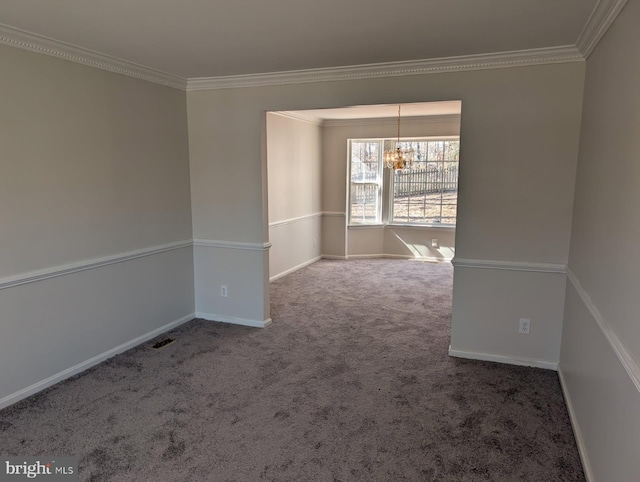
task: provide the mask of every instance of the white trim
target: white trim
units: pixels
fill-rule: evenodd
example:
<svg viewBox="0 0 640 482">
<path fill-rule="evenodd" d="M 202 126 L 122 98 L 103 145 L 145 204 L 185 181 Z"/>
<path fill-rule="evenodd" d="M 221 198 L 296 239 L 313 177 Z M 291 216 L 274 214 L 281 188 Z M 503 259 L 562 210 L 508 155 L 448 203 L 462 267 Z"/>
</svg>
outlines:
<svg viewBox="0 0 640 482">
<path fill-rule="evenodd" d="M 323 259 L 334 260 L 346 260 L 347 258 L 346 256 L 336 255 L 332 255 L 324 254 L 320 257 Z"/>
<path fill-rule="evenodd" d="M 611 7 L 609 2 L 593 16 L 579 39 L 580 49 L 572 45 L 474 55 L 407 61 L 402 61 L 278 72 L 187 79 L 181 76 L 161 71 L 122 59 L 6 25 L 0 23 L 0 43 L 104 70 L 187 91 L 278 85 L 402 76 L 459 71 L 479 70 L 582 61 L 586 58 L 580 51 L 589 53 L 622 8 L 627 0 L 610 0 L 615 2 Z M 307 122 L 315 123 L 313 119 L 307 118 Z M 611 8 L 601 13 L 607 6 Z"/>
<path fill-rule="evenodd" d="M 580 457 L 587 482 L 595 481 L 592 468 L 588 456 L 585 442 L 576 416 L 574 407 L 562 370 L 562 365 L 559 363 L 558 370 L 558 375 L 568 411 Z"/>
<path fill-rule="evenodd" d="M 522 366 L 527 366 L 557 371 L 558 363 L 550 361 L 523 357 L 510 356 L 473 352 L 454 349 L 450 346 L 448 352 L 449 356 L 460 358 L 487 361 Z"/>
<path fill-rule="evenodd" d="M 11 46 L 59 58 L 65 60 L 116 73 L 171 87 L 182 90 L 186 90 L 188 83 L 187 79 L 182 77 L 157 70 L 71 44 L 28 32 L 5 24 L 0 24 L 0 43 Z"/>
<path fill-rule="evenodd" d="M 4 408 L 62 381 L 86 370 L 100 363 L 109 358 L 128 350 L 145 342 L 186 322 L 195 318 L 195 313 L 191 313 L 126 342 L 56 374 L 0 399 L 0 409 Z"/>
<path fill-rule="evenodd" d="M 269 223 L 269 228 L 281 226 L 294 223 L 302 220 L 314 218 L 323 216 L 323 212 L 318 212 L 314 213 L 308 214 L 305 215 L 274 222 Z"/>
<path fill-rule="evenodd" d="M 304 122 L 312 125 L 320 127 L 324 125 L 323 119 L 310 115 L 303 111 L 269 111 L 269 113 L 277 115 L 297 121 Z"/>
<path fill-rule="evenodd" d="M 428 224 L 406 224 L 396 223 L 394 224 L 386 224 L 384 229 L 406 229 L 429 230 L 438 230 L 447 231 L 451 232 L 457 230 L 455 225 Z"/>
<path fill-rule="evenodd" d="M 350 254 L 345 257 L 345 259 L 374 259 L 379 258 L 402 259 L 435 262 L 451 262 L 451 258 L 444 257 L 424 256 L 419 256 L 396 254 L 392 254 L 386 253 L 384 254 Z"/>
<path fill-rule="evenodd" d="M 346 227 L 350 230 L 353 229 L 357 230 L 376 229 L 383 229 L 385 228 L 385 224 L 350 224 Z"/>
<path fill-rule="evenodd" d="M 0 290 L 74 273 L 101 267 L 143 257 L 149 256 L 173 250 L 192 246 L 192 240 L 187 241 L 181 241 L 123 253 L 116 255 L 93 259 L 35 271 L 28 272 L 8 277 L 0 278 Z"/>
<path fill-rule="evenodd" d="M 640 365 L 624 342 L 620 338 L 614 328 L 605 318 L 596 306 L 590 296 L 585 290 L 571 269 L 567 267 L 567 272 L 568 278 L 574 287 L 593 318 L 609 343 L 638 391 L 640 392 Z"/>
<path fill-rule="evenodd" d="M 596 5 L 578 38 L 576 44 L 577 49 L 581 52 L 585 59 L 588 58 L 607 31 L 624 7 L 628 0 L 598 0 Z"/>
<path fill-rule="evenodd" d="M 386 223 L 388 224 L 353 224 L 347 225 L 348 229 L 353 229 L 357 230 L 364 229 L 390 229 L 394 230 L 403 229 L 432 230 L 456 231 L 456 225 L 427 224 L 404 224 L 398 223 L 392 224 Z"/>
<path fill-rule="evenodd" d="M 409 61 L 403 61 L 290 71 L 215 77 L 189 78 L 187 84 L 187 91 L 208 90 L 231 88 L 252 87 L 319 82 L 402 76 L 461 71 L 477 70 L 584 61 L 584 57 L 574 45 L 494 53 Z"/>
<path fill-rule="evenodd" d="M 328 119 L 323 121 L 322 127 L 338 127 L 361 126 L 376 126 L 397 125 L 397 118 L 365 118 L 361 119 Z M 430 123 L 460 123 L 461 118 L 461 114 L 448 114 L 444 115 L 423 116 L 411 117 L 402 117 L 402 125 L 420 125 Z M 457 134 L 456 136 L 443 136 L 450 137 L 460 138 Z M 440 139 L 442 136 L 434 136 Z"/>
<path fill-rule="evenodd" d="M 295 266 L 284 271 L 269 278 L 270 283 L 271 282 L 275 281 L 292 273 L 303 268 L 312 264 L 323 258 L 323 256 L 318 256 L 313 258 Z"/>
<path fill-rule="evenodd" d="M 257 251 L 263 251 L 268 250 L 272 246 L 270 242 L 260 243 L 252 243 L 228 241 L 201 239 L 194 239 L 193 245 L 199 247 L 209 247 L 224 248 Z"/>
<path fill-rule="evenodd" d="M 452 264 L 456 267 L 486 269 L 509 270 L 515 271 L 540 272 L 562 274 L 566 274 L 566 265 L 562 264 L 546 263 L 539 263 L 512 261 L 489 260 L 471 259 L 456 257 L 452 260 Z"/>
<path fill-rule="evenodd" d="M 263 321 L 257 320 L 251 320 L 230 316 L 205 313 L 201 312 L 197 312 L 196 317 L 209 321 L 213 321 L 225 323 L 259 328 L 263 328 L 267 326 L 272 322 L 271 317 Z"/>
</svg>

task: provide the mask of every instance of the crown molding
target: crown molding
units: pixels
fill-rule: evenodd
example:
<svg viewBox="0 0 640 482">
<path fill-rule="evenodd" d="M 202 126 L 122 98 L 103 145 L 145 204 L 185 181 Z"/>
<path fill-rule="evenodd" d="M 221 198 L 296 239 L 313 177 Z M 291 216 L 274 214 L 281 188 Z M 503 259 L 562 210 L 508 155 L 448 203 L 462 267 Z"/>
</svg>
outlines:
<svg viewBox="0 0 640 482">
<path fill-rule="evenodd" d="M 579 39 L 585 46 L 580 49 L 575 46 L 563 46 L 494 53 L 420 60 L 391 62 L 291 71 L 188 79 L 74 45 L 25 31 L 8 25 L 0 24 L 0 43 L 27 50 L 174 88 L 190 91 L 279 85 L 364 79 L 490 69 L 585 61 L 585 56 L 582 52 L 590 52 L 628 0 L 600 0 Z M 306 118 L 307 122 L 315 123 L 317 120 Z"/>
<path fill-rule="evenodd" d="M 576 43 L 577 48 L 584 58 L 588 58 L 623 8 L 628 0 L 598 0 L 597 4 L 582 31 Z"/>
<path fill-rule="evenodd" d="M 298 121 L 300 121 L 316 126 L 322 126 L 324 123 L 323 119 L 307 114 L 302 111 L 270 111 L 270 113 L 276 115 Z"/>
<path fill-rule="evenodd" d="M 385 118 L 371 118 L 349 119 L 328 119 L 323 121 L 322 126 L 327 127 L 367 126 L 374 126 L 397 125 L 397 117 L 387 117 Z M 459 123 L 461 119 L 460 114 L 446 114 L 441 115 L 424 116 L 406 117 L 402 117 L 402 125 L 420 125 L 428 123 Z"/>
<path fill-rule="evenodd" d="M 141 65 L 60 41 L 28 32 L 2 24 L 0 24 L 0 43 L 11 46 L 59 58 L 65 60 L 140 79 L 165 86 L 186 90 L 187 84 L 187 79 L 171 74 L 152 69 Z"/>
<path fill-rule="evenodd" d="M 489 69 L 583 61 L 584 57 L 575 46 L 561 46 L 545 48 L 486 54 L 440 58 L 423 60 L 380 63 L 282 72 L 188 79 L 186 91 L 209 90 L 244 87 L 256 87 L 278 85 L 388 77 Z"/>
</svg>

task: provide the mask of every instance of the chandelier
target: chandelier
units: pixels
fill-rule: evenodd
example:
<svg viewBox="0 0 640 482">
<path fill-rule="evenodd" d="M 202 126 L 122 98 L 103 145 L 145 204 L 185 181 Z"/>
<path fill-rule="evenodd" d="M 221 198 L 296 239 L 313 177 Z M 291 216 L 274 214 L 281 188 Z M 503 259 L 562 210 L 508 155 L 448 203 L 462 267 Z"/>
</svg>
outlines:
<svg viewBox="0 0 640 482">
<path fill-rule="evenodd" d="M 406 167 L 412 167 L 414 161 L 415 153 L 412 148 L 404 149 L 400 146 L 400 122 L 401 106 L 398 104 L 397 133 L 397 140 L 395 148 L 385 151 L 383 159 L 385 167 L 389 169 L 400 170 L 404 169 Z"/>
</svg>

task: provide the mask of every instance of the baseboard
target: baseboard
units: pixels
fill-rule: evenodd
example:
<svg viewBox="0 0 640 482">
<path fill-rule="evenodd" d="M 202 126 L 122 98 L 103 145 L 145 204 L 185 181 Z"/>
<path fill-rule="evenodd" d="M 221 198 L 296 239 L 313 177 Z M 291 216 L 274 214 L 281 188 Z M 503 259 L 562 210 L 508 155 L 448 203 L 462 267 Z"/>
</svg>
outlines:
<svg viewBox="0 0 640 482">
<path fill-rule="evenodd" d="M 263 328 L 267 326 L 272 322 L 271 318 L 262 321 L 258 320 L 252 320 L 246 319 L 230 316 L 205 313 L 201 312 L 197 312 L 195 317 L 204 319 L 208 321 L 214 321 L 245 326 Z"/>
<path fill-rule="evenodd" d="M 116 355 L 134 347 L 182 324 L 195 318 L 195 313 L 189 314 L 133 339 L 65 370 L 32 385 L 0 399 L 0 410 L 62 381 L 86 370 Z"/>
<path fill-rule="evenodd" d="M 558 367 L 558 363 L 545 360 L 534 359 L 523 357 L 519 357 L 473 352 L 453 349 L 450 345 L 448 352 L 450 356 L 460 358 L 495 362 L 514 365 L 535 367 L 557 371 Z"/>
<path fill-rule="evenodd" d="M 322 259 L 337 260 L 345 260 L 347 259 L 346 256 L 334 255 L 323 254 L 321 257 Z"/>
<path fill-rule="evenodd" d="M 567 408 L 570 418 L 580 457 L 587 482 L 591 482 L 595 481 L 587 453 L 586 446 L 577 419 L 571 397 L 567 388 L 566 382 L 562 371 L 562 367 L 559 365 L 557 370 L 562 390 Z"/>
<path fill-rule="evenodd" d="M 378 258 L 401 259 L 407 259 L 420 261 L 439 262 L 451 262 L 452 258 L 441 257 L 416 256 L 410 255 L 392 254 L 387 253 L 383 254 L 364 254 L 348 255 L 343 259 L 374 259 Z"/>
<path fill-rule="evenodd" d="M 307 266 L 314 263 L 322 258 L 322 256 L 318 256 L 313 258 L 295 266 L 280 273 L 271 277 L 270 278 L 270 282 L 274 281 L 294 272 Z"/>
</svg>

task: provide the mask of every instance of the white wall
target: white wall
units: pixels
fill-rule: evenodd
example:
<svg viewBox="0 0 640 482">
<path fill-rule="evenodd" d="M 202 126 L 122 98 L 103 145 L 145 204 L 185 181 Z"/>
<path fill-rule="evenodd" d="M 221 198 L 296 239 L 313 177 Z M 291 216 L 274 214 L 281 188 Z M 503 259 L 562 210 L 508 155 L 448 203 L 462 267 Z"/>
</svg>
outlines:
<svg viewBox="0 0 640 482">
<path fill-rule="evenodd" d="M 268 240 L 266 203 L 262 202 L 267 189 L 263 135 L 266 111 L 287 111 L 355 105 L 462 100 L 460 183 L 455 255 L 463 260 L 484 260 L 494 264 L 510 262 L 523 273 L 520 279 L 537 277 L 531 266 L 539 264 L 553 265 L 545 276 L 555 277 L 554 268 L 567 262 L 585 63 L 573 63 L 370 79 L 188 92 L 194 236 L 259 246 Z M 456 315 L 455 304 L 464 309 L 459 314 L 475 312 L 470 284 L 454 282 L 454 332 L 465 334 L 467 326 L 481 325 L 489 338 L 502 340 L 498 349 L 483 342 L 453 337 L 452 348 L 462 347 L 468 352 L 501 356 L 519 356 L 517 347 L 524 343 L 527 358 L 539 358 L 544 362 L 557 362 L 557 352 L 548 360 L 546 345 L 555 341 L 561 316 L 554 304 L 542 315 L 546 320 L 532 319 L 532 331 L 542 330 L 540 338 L 531 336 L 523 342 L 517 333 L 517 319 L 511 320 L 500 308 L 506 296 L 500 289 L 513 278 L 503 269 L 489 276 L 489 269 L 467 265 L 456 269 L 456 281 L 459 270 L 478 270 L 480 282 L 496 283 L 485 287 L 492 309 L 473 319 Z M 245 303 L 237 316 L 259 321 L 268 319 L 268 274 L 265 270 L 266 252 L 262 259 L 239 263 L 214 276 L 224 277 L 240 271 L 244 279 L 263 280 L 262 289 L 253 285 L 234 288 Z M 342 174 L 335 184 L 323 184 L 323 211 L 334 212 L 342 210 L 347 177 Z M 529 291 L 530 280 L 512 286 L 525 301 L 513 310 L 524 316 L 539 294 Z M 222 302 L 212 289 L 207 300 L 214 309 Z M 227 257 L 227 248 L 212 248 L 211 258 Z M 234 177 L 225 176 L 228 166 L 233 165 Z M 557 325 L 547 332 L 546 326 Z"/>
<path fill-rule="evenodd" d="M 454 251 L 455 228 L 439 228 L 419 227 L 405 228 L 396 226 L 362 227 L 346 227 L 346 221 L 343 217 L 342 222 L 326 222 L 324 236 L 333 240 L 322 253 L 339 257 L 347 256 L 351 257 L 389 255 L 400 256 L 451 259 Z M 329 212 L 348 212 L 347 174 L 348 166 L 348 139 L 383 138 L 394 138 L 397 134 L 397 124 L 395 119 L 362 119 L 347 121 L 328 121 L 323 129 L 323 210 Z M 460 132 L 460 117 L 454 116 L 435 116 L 430 119 L 420 118 L 405 118 L 402 123 L 402 137 L 457 136 Z M 431 248 L 431 239 L 438 239 L 440 248 Z"/>
<path fill-rule="evenodd" d="M 0 406 L 5 406 L 173 324 L 188 320 L 194 313 L 186 97 L 184 92 L 23 50 L 0 46 L 0 172 Z"/>
<path fill-rule="evenodd" d="M 267 113 L 267 148 L 269 235 L 271 246 L 269 253 L 270 276 L 272 280 L 282 276 L 319 258 L 321 251 L 322 234 L 321 197 L 322 129 L 319 124 L 314 124 L 275 113 Z"/>
<path fill-rule="evenodd" d="M 640 259 L 637 248 L 640 243 L 640 188 L 640 97 L 637 92 L 640 81 L 640 0 L 630 0 L 588 60 L 569 263 L 570 269 L 560 363 L 560 371 L 586 463 L 594 481 L 638 481 L 638 456 L 640 449 L 640 311 Z"/>
</svg>

